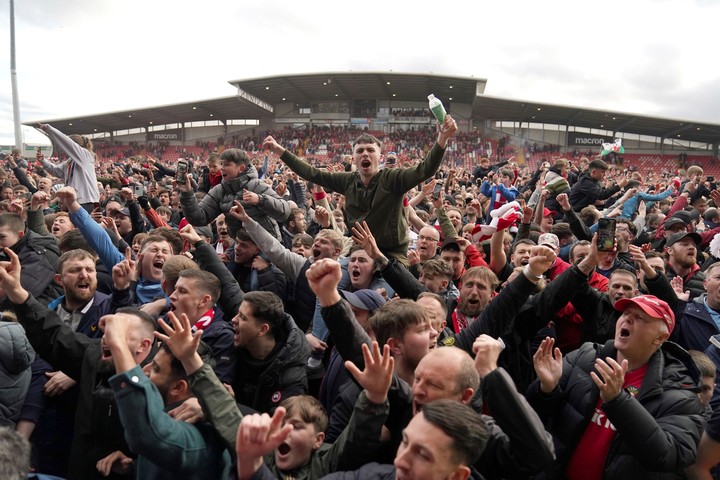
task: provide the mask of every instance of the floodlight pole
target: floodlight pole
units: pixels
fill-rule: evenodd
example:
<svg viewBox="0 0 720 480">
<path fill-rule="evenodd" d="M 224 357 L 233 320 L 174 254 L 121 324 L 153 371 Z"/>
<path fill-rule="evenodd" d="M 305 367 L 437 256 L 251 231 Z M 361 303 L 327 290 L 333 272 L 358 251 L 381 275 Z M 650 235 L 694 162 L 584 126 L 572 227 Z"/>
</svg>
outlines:
<svg viewBox="0 0 720 480">
<path fill-rule="evenodd" d="M 10 0 L 10 21 L 11 69 L 12 100 L 13 104 L 14 133 L 15 135 L 15 146 L 21 149 L 22 153 L 23 146 L 22 133 L 20 119 L 19 99 L 17 85 L 17 78 L 15 54 L 15 31 L 14 8 L 14 0 Z"/>
</svg>

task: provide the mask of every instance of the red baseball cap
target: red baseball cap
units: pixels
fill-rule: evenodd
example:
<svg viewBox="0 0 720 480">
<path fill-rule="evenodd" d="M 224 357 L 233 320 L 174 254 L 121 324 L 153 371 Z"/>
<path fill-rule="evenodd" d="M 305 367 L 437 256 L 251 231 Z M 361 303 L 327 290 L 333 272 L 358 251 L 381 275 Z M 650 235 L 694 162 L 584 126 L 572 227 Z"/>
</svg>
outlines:
<svg viewBox="0 0 720 480">
<path fill-rule="evenodd" d="M 652 295 L 642 295 L 630 299 L 626 298 L 620 299 L 613 305 L 616 310 L 623 312 L 630 306 L 634 306 L 638 307 L 653 318 L 660 319 L 666 324 L 669 333 L 672 333 L 675 323 L 675 317 L 673 311 L 666 302 Z"/>
<path fill-rule="evenodd" d="M 543 217 L 553 216 L 553 217 L 557 215 L 557 212 L 549 210 L 548 208 L 544 207 L 543 212 Z"/>
</svg>

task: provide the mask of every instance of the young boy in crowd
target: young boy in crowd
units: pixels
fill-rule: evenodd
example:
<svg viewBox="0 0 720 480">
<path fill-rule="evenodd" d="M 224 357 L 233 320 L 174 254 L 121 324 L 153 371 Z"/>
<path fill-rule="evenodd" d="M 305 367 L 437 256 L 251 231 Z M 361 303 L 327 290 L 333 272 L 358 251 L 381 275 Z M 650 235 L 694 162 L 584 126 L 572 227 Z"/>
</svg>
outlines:
<svg viewBox="0 0 720 480">
<path fill-rule="evenodd" d="M 9 248 L 17 254 L 22 265 L 21 276 L 21 285 L 42 303 L 46 304 L 60 296 L 63 292 L 61 287 L 53 281 L 59 261 L 59 250 L 56 237 L 43 237 L 30 230 L 26 230 L 24 221 L 21 216 L 15 213 L 6 212 L 0 214 L 0 249 Z M 5 296 L 4 291 L 0 297 L 0 305 L 9 306 L 5 302 Z M 4 254 L 0 252 L 0 260 L 7 260 Z"/>
</svg>

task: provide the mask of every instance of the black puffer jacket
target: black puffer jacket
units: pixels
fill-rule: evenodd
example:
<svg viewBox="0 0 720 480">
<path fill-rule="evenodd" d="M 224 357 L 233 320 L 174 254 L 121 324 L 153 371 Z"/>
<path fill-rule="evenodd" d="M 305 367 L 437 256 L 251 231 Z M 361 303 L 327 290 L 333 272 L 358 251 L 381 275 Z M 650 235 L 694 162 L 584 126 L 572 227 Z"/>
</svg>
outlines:
<svg viewBox="0 0 720 480">
<path fill-rule="evenodd" d="M 269 185 L 259 180 L 255 169 L 251 164 L 244 173 L 237 177 L 212 188 L 199 204 L 193 191 L 181 193 L 180 199 L 185 217 L 193 226 L 206 226 L 221 213 L 228 213 L 233 206 L 236 199 L 242 201 L 243 191 L 248 190 L 260 195 L 260 204 L 255 206 L 244 205 L 248 215 L 261 225 L 276 238 L 281 239 L 278 222 L 285 222 L 290 214 L 290 207 L 288 202 L 280 197 Z M 230 235 L 234 237 L 236 233 L 242 225 L 234 216 L 228 215 L 226 219 Z"/>
<path fill-rule="evenodd" d="M 0 321 L 0 386 L 0 426 L 7 426 L 14 427 L 19 417 L 31 379 L 31 366 L 35 357 L 35 353 L 26 336 L 23 327 L 16 323 Z"/>
<path fill-rule="evenodd" d="M 649 360 L 647 371 L 637 396 L 633 397 L 624 389 L 616 399 L 602 404 L 602 409 L 617 431 L 612 443 L 606 460 L 603 479 L 661 479 L 684 478 L 683 469 L 694 463 L 704 421 L 703 410 L 696 393 L 701 375 L 688 352 L 672 342 L 666 342 Z M 562 472 L 589 423 L 599 399 L 599 390 L 590 376 L 597 358 L 618 357 L 611 340 L 604 344 L 586 343 L 563 359 L 563 374 L 557 389 L 548 396 L 539 392 L 539 380 L 532 384 L 528 392 L 528 399 L 549 427 L 555 439 L 557 462 L 548 478 L 562 478 Z"/>
<path fill-rule="evenodd" d="M 283 399 L 293 396 L 306 394 L 308 387 L 306 371 L 307 360 L 310 354 L 310 349 L 304 334 L 295 324 L 291 316 L 286 314 L 283 326 L 276 339 L 277 347 L 268 358 L 260 361 L 253 358 L 243 349 L 238 350 L 237 376 L 232 385 L 235 393 L 237 402 L 260 412 L 273 412 Z"/>
<path fill-rule="evenodd" d="M 21 274 L 21 285 L 44 305 L 46 305 L 56 298 L 63 294 L 62 288 L 54 281 L 53 277 L 56 272 L 59 258 L 59 249 L 55 237 L 44 237 L 30 230 L 26 230 L 25 235 L 11 248 L 18 256 L 22 267 Z M 11 304 L 6 300 L 0 305 L 3 309 L 10 308 Z M 0 259 L 7 260 L 4 254 L 0 254 Z"/>
<path fill-rule="evenodd" d="M 569 196 L 569 200 L 574 211 L 578 212 L 588 205 L 594 204 L 596 200 L 604 200 L 610 197 L 614 194 L 621 190 L 617 184 L 609 188 L 603 188 L 599 182 L 591 177 L 588 172 L 583 172 L 580 176 L 577 183 L 572 188 Z"/>
</svg>

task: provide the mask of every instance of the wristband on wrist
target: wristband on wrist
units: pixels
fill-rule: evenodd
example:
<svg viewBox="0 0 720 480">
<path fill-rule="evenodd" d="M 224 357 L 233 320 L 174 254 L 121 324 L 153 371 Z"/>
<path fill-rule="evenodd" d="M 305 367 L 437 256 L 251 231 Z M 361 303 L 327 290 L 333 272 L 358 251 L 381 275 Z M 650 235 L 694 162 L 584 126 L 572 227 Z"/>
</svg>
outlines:
<svg viewBox="0 0 720 480">
<path fill-rule="evenodd" d="M 542 277 L 542 275 L 537 275 L 533 274 L 530 270 L 529 265 L 525 265 L 524 270 L 523 268 L 523 273 L 529 280 L 534 281 L 539 281 Z"/>
</svg>

